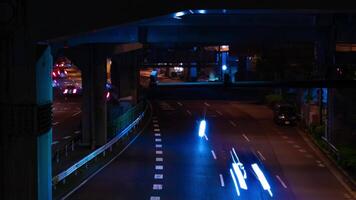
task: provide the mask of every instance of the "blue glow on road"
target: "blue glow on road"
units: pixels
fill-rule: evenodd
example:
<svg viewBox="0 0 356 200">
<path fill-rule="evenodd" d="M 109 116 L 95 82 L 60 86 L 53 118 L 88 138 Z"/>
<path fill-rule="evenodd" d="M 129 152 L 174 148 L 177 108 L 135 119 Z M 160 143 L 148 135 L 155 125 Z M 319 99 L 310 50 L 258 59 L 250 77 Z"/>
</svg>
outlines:
<svg viewBox="0 0 356 200">
<path fill-rule="evenodd" d="M 206 121 L 205 120 L 201 120 L 199 127 L 199 137 L 204 137 L 205 135 L 206 125 Z"/>
<path fill-rule="evenodd" d="M 237 163 L 233 163 L 233 165 L 232 163 L 233 169 L 238 180 L 239 184 L 242 189 L 246 190 L 248 189 L 244 176 L 241 171 L 240 167 Z"/>
<path fill-rule="evenodd" d="M 232 179 L 234 183 L 235 189 L 238 196 L 240 196 L 240 194 L 239 187 L 238 187 L 236 179 L 233 172 L 231 168 L 230 167 L 230 172 Z"/>
<path fill-rule="evenodd" d="M 203 14 L 207 13 L 206 12 L 206 10 L 198 10 L 198 13 Z"/>
<path fill-rule="evenodd" d="M 270 185 L 269 184 L 265 176 L 258 165 L 255 163 L 251 165 L 252 167 L 252 168 L 257 176 L 258 179 L 262 186 L 264 190 L 268 191 L 271 197 L 273 196 Z"/>
</svg>

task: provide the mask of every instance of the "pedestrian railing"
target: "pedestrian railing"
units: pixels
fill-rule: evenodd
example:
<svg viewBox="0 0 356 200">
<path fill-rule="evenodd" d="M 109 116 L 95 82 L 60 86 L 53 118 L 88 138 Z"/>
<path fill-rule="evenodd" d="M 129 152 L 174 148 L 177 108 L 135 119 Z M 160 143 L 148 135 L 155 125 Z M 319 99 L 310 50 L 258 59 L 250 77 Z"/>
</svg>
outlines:
<svg viewBox="0 0 356 200">
<path fill-rule="evenodd" d="M 111 140 L 107 143 L 99 148 L 95 150 L 77 162 L 70 167 L 52 178 L 52 185 L 56 186 L 55 185 L 61 181 L 65 182 L 65 178 L 75 172 L 83 166 L 86 166 L 88 162 L 92 160 L 98 156 L 102 154 L 105 156 L 105 152 L 109 149 L 111 150 L 113 145 L 116 143 L 136 127 L 143 118 L 147 111 L 147 107 L 146 102 L 141 102 L 130 109 L 122 115 L 116 119 L 112 121 L 111 125 L 111 129 L 116 133 Z"/>
</svg>

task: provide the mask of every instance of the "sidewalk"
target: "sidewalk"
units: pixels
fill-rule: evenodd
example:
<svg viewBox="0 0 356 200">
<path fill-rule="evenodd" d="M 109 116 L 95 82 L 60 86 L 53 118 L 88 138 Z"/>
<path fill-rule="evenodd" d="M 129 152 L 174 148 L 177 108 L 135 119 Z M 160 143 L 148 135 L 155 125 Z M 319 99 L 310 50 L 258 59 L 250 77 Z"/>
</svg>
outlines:
<svg viewBox="0 0 356 200">
<path fill-rule="evenodd" d="M 298 132 L 311 149 L 318 155 L 330 171 L 338 180 L 344 187 L 352 196 L 355 200 L 356 198 L 356 189 L 355 180 L 354 180 L 335 162 L 332 157 L 326 153 L 314 140 L 310 134 L 299 128 Z"/>
</svg>

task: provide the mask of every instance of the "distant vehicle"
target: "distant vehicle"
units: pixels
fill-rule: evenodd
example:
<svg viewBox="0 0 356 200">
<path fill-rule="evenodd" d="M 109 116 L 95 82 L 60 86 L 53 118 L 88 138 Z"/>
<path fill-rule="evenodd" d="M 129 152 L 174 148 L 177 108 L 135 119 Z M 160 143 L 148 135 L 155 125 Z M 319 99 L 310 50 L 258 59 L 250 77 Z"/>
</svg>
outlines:
<svg viewBox="0 0 356 200">
<path fill-rule="evenodd" d="M 77 87 L 73 85 L 68 85 L 64 87 L 62 93 L 63 95 L 67 97 L 68 96 L 77 96 L 81 95 L 81 88 Z"/>
<path fill-rule="evenodd" d="M 152 87 L 156 86 L 158 81 L 157 78 L 158 74 L 157 70 L 153 70 L 152 72 L 151 70 L 150 78 L 150 82 L 149 83 L 150 87 Z"/>
<path fill-rule="evenodd" d="M 297 121 L 297 116 L 296 109 L 293 105 L 289 104 L 277 104 L 274 109 L 274 121 L 279 125 L 295 125 Z"/>
<path fill-rule="evenodd" d="M 59 68 L 55 68 L 57 69 L 54 69 L 52 73 L 52 77 L 53 79 L 58 78 L 63 78 L 67 76 L 68 74 L 67 70 Z"/>
<path fill-rule="evenodd" d="M 116 104 L 119 103 L 119 96 L 117 92 L 117 88 L 113 85 L 108 83 L 106 85 L 105 95 L 106 97 L 106 101 L 112 103 Z"/>
</svg>

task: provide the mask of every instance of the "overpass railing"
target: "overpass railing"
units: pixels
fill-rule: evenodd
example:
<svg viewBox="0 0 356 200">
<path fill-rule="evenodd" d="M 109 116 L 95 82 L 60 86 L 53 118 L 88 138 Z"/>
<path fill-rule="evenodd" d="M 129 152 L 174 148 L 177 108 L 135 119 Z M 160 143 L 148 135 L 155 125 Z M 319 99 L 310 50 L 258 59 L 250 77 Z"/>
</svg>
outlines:
<svg viewBox="0 0 356 200">
<path fill-rule="evenodd" d="M 109 127 L 115 133 L 112 139 L 104 145 L 95 150 L 77 162 L 67 169 L 58 174 L 52 178 L 52 185 L 54 186 L 58 183 L 62 181 L 64 182 L 66 177 L 67 177 L 75 172 L 83 166 L 85 166 L 90 161 L 97 158 L 100 155 L 106 156 L 104 155 L 107 150 L 112 148 L 112 146 L 125 136 L 131 131 L 138 126 L 139 123 L 143 118 L 147 112 L 148 107 L 146 102 L 143 101 L 131 108 L 125 113 L 114 120 Z"/>
</svg>

